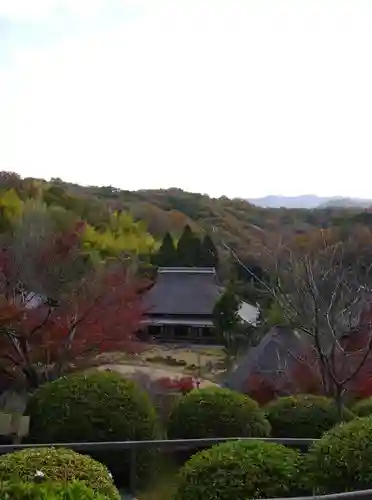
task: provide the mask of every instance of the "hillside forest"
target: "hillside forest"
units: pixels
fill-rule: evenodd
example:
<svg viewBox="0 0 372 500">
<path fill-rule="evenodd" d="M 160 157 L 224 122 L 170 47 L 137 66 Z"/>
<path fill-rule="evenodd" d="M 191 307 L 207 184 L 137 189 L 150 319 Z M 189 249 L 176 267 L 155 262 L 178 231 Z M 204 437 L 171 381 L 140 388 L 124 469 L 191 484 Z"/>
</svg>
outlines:
<svg viewBox="0 0 372 500">
<path fill-rule="evenodd" d="M 158 266 L 215 266 L 220 280 L 230 294 L 219 306 L 219 314 L 224 323 L 221 329 L 226 348 L 235 352 L 229 331 L 236 329 L 236 313 L 221 309 L 223 304 L 239 304 L 230 293 L 260 306 L 261 320 L 255 334 L 259 338 L 272 325 L 292 325 L 317 341 L 323 367 L 331 379 L 333 391 L 342 391 L 347 379 L 336 375 L 337 354 L 328 345 L 339 345 L 340 334 L 361 325 L 361 318 L 366 318 L 366 297 L 371 291 L 372 212 L 368 209 L 347 208 L 301 209 L 263 209 L 240 199 L 214 198 L 177 189 L 132 192 L 110 187 L 81 186 L 58 179 L 46 180 L 21 177 L 15 173 L 0 172 L 1 299 L 0 322 L 3 333 L 0 344 L 0 370 L 8 376 L 13 376 L 15 367 L 34 388 L 43 379 L 53 378 L 85 360 L 93 351 L 118 350 L 135 351 L 138 347 L 135 334 L 144 312 L 141 308 L 141 295 L 153 282 Z M 41 301 L 43 307 L 33 307 L 34 302 Z"/>
</svg>

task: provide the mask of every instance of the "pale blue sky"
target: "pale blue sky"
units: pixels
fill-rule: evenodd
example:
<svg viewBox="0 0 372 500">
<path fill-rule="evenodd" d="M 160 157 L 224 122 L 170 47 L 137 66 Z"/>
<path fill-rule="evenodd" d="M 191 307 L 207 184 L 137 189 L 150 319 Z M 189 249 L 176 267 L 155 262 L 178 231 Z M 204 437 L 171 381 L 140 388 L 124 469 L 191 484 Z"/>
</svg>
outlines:
<svg viewBox="0 0 372 500">
<path fill-rule="evenodd" d="M 56 177 L 85 184 L 112 185 L 126 189 L 180 187 L 184 189 L 216 195 L 251 197 L 271 193 L 290 194 L 311 193 L 372 197 L 372 0 L 0 0 L 0 169 L 13 170 L 25 176 Z"/>
</svg>

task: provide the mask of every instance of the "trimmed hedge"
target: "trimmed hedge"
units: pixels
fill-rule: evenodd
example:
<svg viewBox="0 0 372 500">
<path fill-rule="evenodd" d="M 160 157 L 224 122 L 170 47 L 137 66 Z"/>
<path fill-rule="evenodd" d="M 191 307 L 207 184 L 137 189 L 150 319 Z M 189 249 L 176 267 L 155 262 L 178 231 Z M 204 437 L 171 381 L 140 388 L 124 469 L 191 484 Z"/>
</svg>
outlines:
<svg viewBox="0 0 372 500">
<path fill-rule="evenodd" d="M 292 496 L 298 492 L 297 485 L 301 461 L 299 453 L 281 445 L 257 441 L 251 442 L 235 441 L 221 444 L 214 446 L 208 450 L 196 454 L 184 465 L 180 472 L 178 488 L 174 500 L 193 500 L 197 499 L 210 500 L 231 500 L 255 498 L 268 498 Z"/>
<path fill-rule="evenodd" d="M 265 408 L 266 416 L 272 427 L 272 436 L 280 438 L 319 438 L 327 431 L 340 422 L 338 410 L 335 401 L 327 397 L 312 395 L 299 395 L 295 396 L 283 397 L 269 403 Z M 348 422 L 354 418 L 353 412 L 345 408 L 342 413 L 341 419 Z"/>
<path fill-rule="evenodd" d="M 183 438 L 188 439 L 224 437 L 266 437 L 270 435 L 270 426 L 263 412 L 255 401 L 246 396 L 227 389 L 213 387 L 193 391 L 179 398 L 171 412 L 168 424 L 168 437 L 172 439 Z"/>
<path fill-rule="evenodd" d="M 352 406 L 352 410 L 355 415 L 362 417 L 372 415 L 372 397 L 370 397 L 359 401 Z"/>
<path fill-rule="evenodd" d="M 312 491 L 316 494 L 325 494 L 367 489 L 372 487 L 372 417 L 356 418 L 348 423 L 341 424 L 328 432 L 319 441 L 314 442 L 304 460 L 304 474 L 308 491 Z"/>
<path fill-rule="evenodd" d="M 105 466 L 89 457 L 64 448 L 30 448 L 0 456 L 0 482 L 13 481 L 29 482 L 31 483 L 37 480 L 37 474 L 42 473 L 44 480 L 49 481 L 64 482 L 64 483 L 76 480 L 85 481 L 96 492 L 105 495 L 112 500 L 116 500 L 120 499 L 119 493 L 114 485 L 110 474 Z"/>
<path fill-rule="evenodd" d="M 159 438 L 157 414 L 147 394 L 139 388 L 135 382 L 123 379 L 119 374 L 110 372 L 94 372 L 89 374 L 76 374 L 61 378 L 40 387 L 32 396 L 28 404 L 27 413 L 31 417 L 30 432 L 30 441 L 40 443 L 106 441 L 151 440 Z M 96 451 L 89 454 L 108 466 L 118 484 L 126 484 L 129 480 L 129 452 Z M 143 478 L 150 472 L 153 466 L 154 450 L 143 449 L 136 454 L 138 475 Z"/>
<path fill-rule="evenodd" d="M 0 500 L 111 500 L 108 496 L 98 493 L 81 481 L 74 481 L 66 484 L 55 482 L 48 482 L 40 484 L 36 484 L 31 482 L 10 482 L 0 483 Z"/>
</svg>

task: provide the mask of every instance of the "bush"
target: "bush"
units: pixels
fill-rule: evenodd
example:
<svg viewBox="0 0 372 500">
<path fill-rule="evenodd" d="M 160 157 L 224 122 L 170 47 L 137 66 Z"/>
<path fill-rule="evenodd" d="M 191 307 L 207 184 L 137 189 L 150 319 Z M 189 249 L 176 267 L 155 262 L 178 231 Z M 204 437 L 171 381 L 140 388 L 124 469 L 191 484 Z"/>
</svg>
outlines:
<svg viewBox="0 0 372 500">
<path fill-rule="evenodd" d="M 328 430 L 340 422 L 338 410 L 334 400 L 322 396 L 308 395 L 300 395 L 296 396 L 283 397 L 269 403 L 265 408 L 266 412 L 266 416 L 271 425 L 273 437 L 284 438 L 319 438 Z M 345 408 L 342 413 L 341 419 L 345 421 L 353 420 L 354 416 L 352 412 Z"/>
<path fill-rule="evenodd" d="M 370 415 L 372 415 L 372 397 L 370 397 L 359 401 L 355 404 L 353 405 L 352 410 L 355 415 L 362 417 Z"/>
<path fill-rule="evenodd" d="M 255 498 L 271 498 L 280 496 L 284 497 L 293 495 L 297 493 L 297 482 L 300 466 L 300 456 L 298 452 L 277 444 L 261 442 L 234 441 L 217 445 L 206 451 L 200 452 L 193 456 L 181 469 L 178 487 L 175 500 L 193 500 L 197 499 L 210 500 L 229 500 Z"/>
<path fill-rule="evenodd" d="M 304 473 L 308 490 L 320 494 L 334 493 L 371 488 L 372 482 L 372 417 L 356 418 L 348 423 L 341 424 L 328 432 L 318 441 L 314 442 L 305 458 L 304 465 Z"/>
<path fill-rule="evenodd" d="M 75 481 L 68 483 L 48 482 L 40 484 L 36 484 L 31 482 L 6 482 L 0 484 L 0 500 L 109 500 L 111 497 L 96 492 L 82 481 Z"/>
<path fill-rule="evenodd" d="M 193 391 L 179 398 L 170 414 L 168 430 L 168 436 L 173 439 L 182 438 L 235 437 L 267 437 L 270 433 L 270 426 L 258 404 L 248 397 L 230 390 L 212 387 Z"/>
<path fill-rule="evenodd" d="M 37 480 L 37 474 L 41 472 L 45 481 L 67 482 L 76 480 L 85 481 L 96 492 L 105 495 L 111 499 L 116 500 L 120 498 L 118 492 L 115 487 L 109 472 L 105 466 L 89 457 L 64 448 L 30 448 L 0 456 L 0 482 L 12 480 L 17 481 L 32 482 Z"/>
<path fill-rule="evenodd" d="M 31 442 L 69 442 L 151 440 L 159 438 L 156 412 L 147 394 L 139 389 L 135 382 L 123 379 L 119 374 L 108 372 L 95 372 L 90 374 L 76 374 L 53 381 L 42 386 L 31 397 L 27 411 L 31 418 L 30 435 Z M 89 453 L 108 466 L 118 484 L 129 481 L 129 452 L 100 452 Z M 152 468 L 154 451 L 146 449 L 136 453 L 138 475 L 143 479 Z"/>
</svg>

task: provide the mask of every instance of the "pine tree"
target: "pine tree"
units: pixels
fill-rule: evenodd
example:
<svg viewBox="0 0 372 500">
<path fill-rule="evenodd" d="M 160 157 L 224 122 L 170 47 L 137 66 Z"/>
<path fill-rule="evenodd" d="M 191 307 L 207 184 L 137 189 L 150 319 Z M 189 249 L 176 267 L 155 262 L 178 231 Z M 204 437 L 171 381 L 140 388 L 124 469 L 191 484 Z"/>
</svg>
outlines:
<svg viewBox="0 0 372 500">
<path fill-rule="evenodd" d="M 193 232 L 189 225 L 186 225 L 182 235 L 178 243 L 177 249 L 178 265 L 186 267 L 196 267 L 201 266 L 201 244 L 200 240 Z"/>
<path fill-rule="evenodd" d="M 239 350 L 239 340 L 238 330 L 240 322 L 239 314 L 239 310 L 241 302 L 231 287 L 228 287 L 218 300 L 215 305 L 213 312 L 213 320 L 216 331 L 219 338 L 224 347 L 225 357 L 225 363 L 228 368 L 232 367 Z"/>
<path fill-rule="evenodd" d="M 176 248 L 172 237 L 168 231 L 164 236 L 162 243 L 159 250 L 155 256 L 154 263 L 161 267 L 170 267 L 178 265 L 178 257 Z"/>
<path fill-rule="evenodd" d="M 217 268 L 219 259 L 218 256 L 218 252 L 216 247 L 211 237 L 207 234 L 204 238 L 201 245 L 201 264 L 204 266 Z"/>
</svg>

